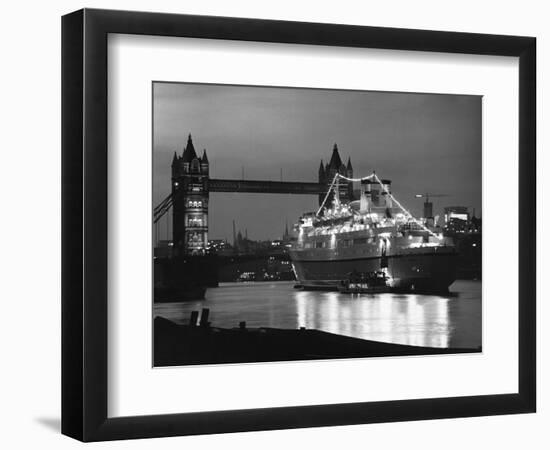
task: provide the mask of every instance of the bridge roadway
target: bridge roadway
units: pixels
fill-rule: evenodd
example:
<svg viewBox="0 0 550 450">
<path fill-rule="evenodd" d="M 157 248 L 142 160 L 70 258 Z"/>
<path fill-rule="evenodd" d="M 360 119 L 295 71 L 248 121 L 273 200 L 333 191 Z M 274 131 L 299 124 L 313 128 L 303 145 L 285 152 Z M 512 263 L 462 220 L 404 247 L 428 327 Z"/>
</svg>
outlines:
<svg viewBox="0 0 550 450">
<path fill-rule="evenodd" d="M 323 184 L 312 182 L 266 181 L 268 180 L 246 180 L 214 179 L 208 179 L 208 190 L 212 192 L 229 193 L 233 192 L 240 193 L 295 194 L 312 195 L 326 194 L 327 186 Z M 157 223 L 173 205 L 174 196 L 171 193 L 154 208 L 154 223 Z M 184 195 L 185 191 L 177 191 L 175 195 Z"/>
<path fill-rule="evenodd" d="M 209 192 L 227 192 L 250 193 L 296 194 L 300 194 L 317 195 L 326 193 L 327 186 L 323 184 L 312 182 L 269 181 L 263 180 L 244 180 L 214 179 L 208 179 Z"/>
</svg>

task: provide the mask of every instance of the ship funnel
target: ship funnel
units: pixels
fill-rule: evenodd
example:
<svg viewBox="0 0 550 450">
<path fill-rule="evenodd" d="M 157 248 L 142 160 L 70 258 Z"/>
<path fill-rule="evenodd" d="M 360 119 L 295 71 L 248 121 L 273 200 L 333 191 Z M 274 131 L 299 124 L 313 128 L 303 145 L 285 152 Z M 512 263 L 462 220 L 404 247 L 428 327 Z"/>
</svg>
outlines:
<svg viewBox="0 0 550 450">
<path fill-rule="evenodd" d="M 371 180 L 361 180 L 360 195 L 360 213 L 366 213 L 370 210 L 371 196 Z"/>
</svg>

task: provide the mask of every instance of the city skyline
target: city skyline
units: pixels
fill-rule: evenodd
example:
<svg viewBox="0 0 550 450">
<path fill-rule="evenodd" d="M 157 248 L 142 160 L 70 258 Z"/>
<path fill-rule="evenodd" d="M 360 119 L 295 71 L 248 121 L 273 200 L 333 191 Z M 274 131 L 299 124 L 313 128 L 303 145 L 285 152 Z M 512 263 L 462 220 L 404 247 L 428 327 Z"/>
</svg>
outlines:
<svg viewBox="0 0 550 450">
<path fill-rule="evenodd" d="M 481 215 L 481 97 L 475 96 L 354 91 L 169 83 L 154 83 L 153 202 L 157 205 L 170 191 L 170 166 L 175 150 L 180 156 L 190 132 L 198 152 L 207 151 L 211 177 L 239 179 L 244 179 L 279 180 L 290 181 L 317 181 L 319 163 L 330 159 L 333 145 L 337 143 L 344 163 L 351 157 L 355 177 L 365 176 L 376 170 L 381 177 L 392 179 L 394 195 L 417 217 L 422 212 L 422 200 L 413 196 L 427 192 L 448 195 L 445 199 L 433 198 L 434 213 L 442 215 L 444 206 L 459 205 L 475 208 L 477 217 Z M 251 240 L 266 240 L 280 238 L 287 222 L 291 226 L 303 212 L 315 210 L 318 204 L 318 196 L 268 194 L 210 193 L 209 238 L 232 240 L 232 220 L 243 232 L 246 228 Z"/>
</svg>

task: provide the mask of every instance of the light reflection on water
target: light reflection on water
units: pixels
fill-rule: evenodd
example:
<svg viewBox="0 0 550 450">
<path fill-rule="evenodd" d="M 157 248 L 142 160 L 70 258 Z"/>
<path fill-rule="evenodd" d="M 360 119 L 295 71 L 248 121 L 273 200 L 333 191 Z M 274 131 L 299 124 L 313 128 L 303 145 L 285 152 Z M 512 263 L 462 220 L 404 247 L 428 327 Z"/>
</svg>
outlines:
<svg viewBox="0 0 550 450">
<path fill-rule="evenodd" d="M 210 307 L 210 320 L 214 326 L 231 328 L 238 326 L 239 321 L 246 321 L 248 327 L 298 328 L 305 327 L 358 338 L 412 345 L 435 347 L 477 347 L 481 345 L 481 282 L 460 280 L 451 285 L 451 296 L 400 294 L 344 294 L 337 292 L 305 291 L 293 289 L 293 283 L 284 282 L 268 283 L 228 283 L 207 291 L 206 301 L 155 304 L 154 313 L 180 323 L 186 323 L 192 311 Z"/>
<path fill-rule="evenodd" d="M 451 334 L 451 321 L 449 317 L 449 298 L 421 298 L 417 295 L 405 295 L 383 294 L 355 296 L 342 300 L 339 293 L 329 293 L 297 292 L 296 299 L 298 318 L 298 326 L 323 330 L 338 334 L 387 342 L 402 343 L 412 345 L 434 347 L 448 347 Z"/>
</svg>

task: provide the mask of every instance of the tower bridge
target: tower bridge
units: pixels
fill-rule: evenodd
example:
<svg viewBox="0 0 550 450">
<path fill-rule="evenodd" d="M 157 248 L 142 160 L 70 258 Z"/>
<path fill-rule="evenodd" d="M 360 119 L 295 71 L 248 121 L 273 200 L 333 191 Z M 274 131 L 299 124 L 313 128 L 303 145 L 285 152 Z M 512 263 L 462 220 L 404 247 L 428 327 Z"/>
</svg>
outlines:
<svg viewBox="0 0 550 450">
<path fill-rule="evenodd" d="M 182 255 L 197 255 L 204 254 L 208 241 L 209 192 L 230 193 L 255 193 L 280 194 L 317 195 L 320 206 L 336 173 L 350 178 L 354 176 L 350 158 L 346 165 L 341 160 L 336 143 L 334 146 L 330 161 L 325 165 L 321 159 L 317 182 L 222 179 L 209 178 L 209 162 L 205 149 L 199 158 L 190 134 L 182 155 L 174 154 L 171 169 L 171 193 L 154 208 L 153 220 L 156 225 L 168 211 L 172 210 L 172 230 L 174 253 Z M 344 200 L 352 200 L 354 196 L 352 182 L 339 184 L 338 191 L 340 198 Z"/>
</svg>

